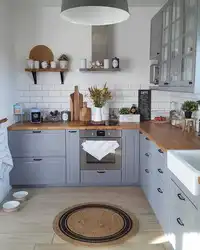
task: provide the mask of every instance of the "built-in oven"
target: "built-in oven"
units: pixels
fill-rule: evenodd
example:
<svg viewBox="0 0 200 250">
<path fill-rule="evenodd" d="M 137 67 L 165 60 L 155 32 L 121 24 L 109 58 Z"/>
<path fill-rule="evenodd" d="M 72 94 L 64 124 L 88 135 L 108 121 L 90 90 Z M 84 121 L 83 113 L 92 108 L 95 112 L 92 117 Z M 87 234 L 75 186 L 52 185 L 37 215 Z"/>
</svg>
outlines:
<svg viewBox="0 0 200 250">
<path fill-rule="evenodd" d="M 120 170 L 121 168 L 122 150 L 121 135 L 121 131 L 117 130 L 85 130 L 81 131 L 80 132 L 80 161 L 81 170 L 99 170 L 97 171 L 104 170 Z M 88 141 L 114 141 L 118 142 L 119 146 L 114 152 L 107 155 L 101 160 L 100 161 L 88 153 L 84 151 L 83 146 L 82 148 L 82 143 Z"/>
</svg>

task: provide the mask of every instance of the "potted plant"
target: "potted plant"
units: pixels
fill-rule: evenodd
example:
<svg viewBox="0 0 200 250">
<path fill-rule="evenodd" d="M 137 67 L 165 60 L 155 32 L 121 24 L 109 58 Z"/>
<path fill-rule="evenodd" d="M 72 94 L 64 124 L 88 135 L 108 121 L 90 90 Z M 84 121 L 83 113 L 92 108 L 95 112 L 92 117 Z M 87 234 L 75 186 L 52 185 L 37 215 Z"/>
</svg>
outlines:
<svg viewBox="0 0 200 250">
<path fill-rule="evenodd" d="M 198 107 L 198 111 L 200 111 L 200 100 L 197 101 Z"/>
<path fill-rule="evenodd" d="M 182 106 L 182 109 L 185 113 L 185 118 L 187 119 L 191 119 L 192 115 L 193 112 L 198 110 L 198 103 L 194 101 L 185 101 Z"/>
<path fill-rule="evenodd" d="M 90 97 L 92 101 L 95 108 L 94 109 L 95 112 L 94 113 L 93 120 L 96 122 L 101 122 L 102 120 L 102 109 L 105 105 L 107 102 L 107 101 L 112 99 L 112 95 L 110 90 L 108 88 L 106 83 L 103 88 L 98 88 L 95 86 L 88 89 L 89 91 Z"/>
<path fill-rule="evenodd" d="M 134 122 L 139 123 L 140 121 L 140 114 L 138 114 L 136 107 L 137 106 L 132 106 L 131 110 L 130 108 L 126 108 L 126 107 L 120 109 L 119 112 L 119 121 L 122 122 Z M 134 109 L 134 113 L 133 111 Z"/>
</svg>

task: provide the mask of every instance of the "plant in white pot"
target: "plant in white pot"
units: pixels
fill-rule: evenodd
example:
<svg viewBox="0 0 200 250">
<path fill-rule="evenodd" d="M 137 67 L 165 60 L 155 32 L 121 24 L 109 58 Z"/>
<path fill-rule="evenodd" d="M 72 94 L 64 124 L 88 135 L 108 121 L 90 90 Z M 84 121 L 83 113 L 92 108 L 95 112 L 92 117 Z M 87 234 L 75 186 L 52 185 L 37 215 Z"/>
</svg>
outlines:
<svg viewBox="0 0 200 250">
<path fill-rule="evenodd" d="M 131 108 L 121 108 L 119 111 L 119 121 L 122 122 L 134 122 L 139 123 L 140 121 L 140 114 L 138 114 L 136 106 L 134 106 L 130 109 Z"/>
<path fill-rule="evenodd" d="M 107 101 L 112 99 L 112 95 L 110 90 L 108 88 L 106 83 L 103 88 L 97 88 L 96 86 L 89 88 L 89 91 L 90 97 L 92 101 L 94 106 L 94 110 L 93 121 L 96 122 L 101 122 L 102 120 L 102 108 L 107 102 Z"/>
</svg>

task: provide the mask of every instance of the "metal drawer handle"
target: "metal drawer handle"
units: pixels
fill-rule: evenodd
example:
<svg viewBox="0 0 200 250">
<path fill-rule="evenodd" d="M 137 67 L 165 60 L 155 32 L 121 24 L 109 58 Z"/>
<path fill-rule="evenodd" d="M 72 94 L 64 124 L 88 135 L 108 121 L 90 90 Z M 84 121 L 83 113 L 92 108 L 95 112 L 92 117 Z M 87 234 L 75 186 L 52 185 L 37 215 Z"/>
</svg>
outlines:
<svg viewBox="0 0 200 250">
<path fill-rule="evenodd" d="M 145 172 L 149 174 L 150 173 L 148 169 L 145 169 Z"/>
<path fill-rule="evenodd" d="M 160 174 L 164 174 L 165 173 L 161 170 L 163 169 L 158 169 L 158 171 Z"/>
<path fill-rule="evenodd" d="M 140 132 L 138 132 L 142 135 L 144 133 Z"/>
<path fill-rule="evenodd" d="M 177 193 L 178 198 L 183 201 L 185 201 L 185 199 L 180 192 L 178 195 Z"/>
<path fill-rule="evenodd" d="M 97 173 L 102 174 L 106 173 L 106 171 L 97 171 Z"/>
<path fill-rule="evenodd" d="M 149 153 L 145 153 L 145 156 L 150 157 L 152 155 Z"/>
<path fill-rule="evenodd" d="M 37 162 L 42 161 L 42 159 L 32 159 Z"/>
<path fill-rule="evenodd" d="M 37 134 L 41 133 L 41 131 L 32 131 L 32 133 Z"/>
<path fill-rule="evenodd" d="M 69 133 L 77 133 L 77 131 L 69 131 Z"/>
<path fill-rule="evenodd" d="M 157 191 L 162 194 L 163 194 L 163 192 L 160 187 L 159 189 L 158 187 Z"/>
<path fill-rule="evenodd" d="M 184 224 L 181 219 L 182 218 L 177 218 L 177 221 L 179 225 L 184 226 Z"/>
<path fill-rule="evenodd" d="M 149 141 L 149 138 L 146 137 L 145 139 L 148 141 Z"/>
<path fill-rule="evenodd" d="M 165 153 L 160 149 L 157 151 L 162 154 Z"/>
</svg>

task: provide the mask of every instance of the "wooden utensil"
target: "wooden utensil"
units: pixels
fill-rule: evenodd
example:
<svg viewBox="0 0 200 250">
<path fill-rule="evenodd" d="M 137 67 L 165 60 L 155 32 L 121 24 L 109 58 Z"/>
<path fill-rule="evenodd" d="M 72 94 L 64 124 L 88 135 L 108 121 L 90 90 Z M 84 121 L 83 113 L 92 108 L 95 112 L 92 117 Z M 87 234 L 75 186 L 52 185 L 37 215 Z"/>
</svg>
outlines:
<svg viewBox="0 0 200 250">
<path fill-rule="evenodd" d="M 87 102 L 84 102 L 83 104 L 83 108 L 81 108 L 80 113 L 80 121 L 85 122 L 89 122 L 91 119 L 91 108 L 88 108 L 87 106 Z"/>
<path fill-rule="evenodd" d="M 50 62 L 54 60 L 54 56 L 52 51 L 51 50 L 51 49 L 44 45 L 39 45 L 34 47 L 33 47 L 31 51 L 30 50 L 29 59 L 31 59 L 37 61 L 41 61 L 39 62 L 45 61 Z"/>
<path fill-rule="evenodd" d="M 74 93 L 70 95 L 70 103 L 71 119 L 73 121 L 80 121 L 80 110 L 83 106 L 83 95 L 79 93 L 79 91 L 78 86 L 75 86 L 75 91 Z"/>
</svg>

